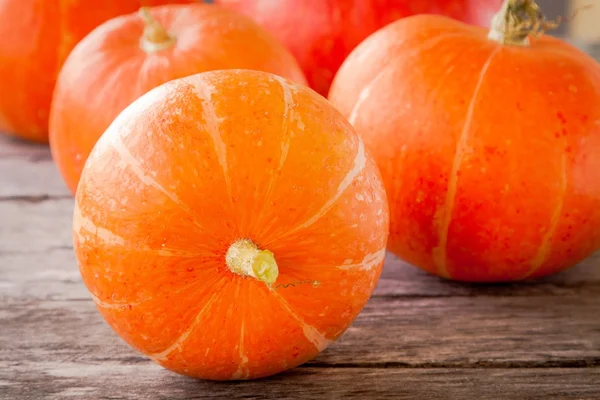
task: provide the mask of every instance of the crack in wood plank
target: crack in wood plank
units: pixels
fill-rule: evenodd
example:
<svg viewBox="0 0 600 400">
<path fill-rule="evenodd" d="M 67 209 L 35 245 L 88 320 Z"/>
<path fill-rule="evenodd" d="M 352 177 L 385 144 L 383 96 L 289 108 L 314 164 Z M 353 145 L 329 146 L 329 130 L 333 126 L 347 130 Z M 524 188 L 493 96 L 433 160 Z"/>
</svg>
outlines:
<svg viewBox="0 0 600 400">
<path fill-rule="evenodd" d="M 20 195 L 0 196 L 0 202 L 20 202 L 36 204 L 48 201 L 53 201 L 66 200 L 73 199 L 73 196 L 67 194 L 61 195 L 39 194 L 41 195 Z"/>
</svg>

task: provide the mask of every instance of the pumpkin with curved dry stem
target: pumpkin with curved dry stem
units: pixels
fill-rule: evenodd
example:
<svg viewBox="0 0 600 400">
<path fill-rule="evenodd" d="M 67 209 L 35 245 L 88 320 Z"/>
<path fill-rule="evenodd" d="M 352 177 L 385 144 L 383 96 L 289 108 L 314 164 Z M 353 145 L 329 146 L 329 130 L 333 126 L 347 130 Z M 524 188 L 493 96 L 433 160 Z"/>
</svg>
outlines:
<svg viewBox="0 0 600 400">
<path fill-rule="evenodd" d="M 122 14 L 133 12 L 143 5 L 147 6 L 172 3 L 185 3 L 196 0 L 71 0 L 67 1 L 45 0 L 1 0 L 0 5 L 0 93 L 0 132 L 39 142 L 48 142 L 48 118 L 52 94 L 58 72 L 69 53 L 78 42 L 97 26 L 109 19 Z"/>
<path fill-rule="evenodd" d="M 331 82 L 340 65 L 352 50 L 369 35 L 388 24 L 403 17 L 417 14 L 430 13 L 445 15 L 472 24 L 487 25 L 491 17 L 500 5 L 502 0 L 216 0 L 217 3 L 249 15 L 285 44 L 298 60 L 312 88 L 323 95 L 327 96 Z"/>
<path fill-rule="evenodd" d="M 167 368 L 191 376 L 218 380 L 257 378 L 286 370 L 311 359 L 345 331 L 369 298 L 382 270 L 389 222 L 386 197 L 378 169 L 353 127 L 323 98 L 307 88 L 271 74 L 244 70 L 225 70 L 200 74 L 172 81 L 153 90 L 127 107 L 99 140 L 85 165 L 77 191 L 73 225 L 75 250 L 83 278 L 104 318 L 125 341 Z"/>
<path fill-rule="evenodd" d="M 600 66 L 591 57 L 560 40 L 540 33 L 553 25 L 541 17 L 534 1 L 507 0 L 490 31 L 437 16 L 417 16 L 394 23 L 374 34 L 351 54 L 334 80 L 330 99 L 364 137 L 382 172 L 390 203 L 391 220 L 389 246 L 391 251 L 411 263 L 439 276 L 468 281 L 505 281 L 544 276 L 570 267 L 600 248 L 600 80 Z"/>
<path fill-rule="evenodd" d="M 167 81 L 197 73 L 217 69 L 240 68 L 267 71 L 305 84 L 305 79 L 295 59 L 279 42 L 247 17 L 213 5 L 173 5 L 141 10 L 141 15 L 132 14 L 112 19 L 96 29 L 73 50 L 60 73 L 53 99 L 50 122 L 50 143 L 53 157 L 68 187 L 75 192 L 81 171 L 88 155 L 97 140 L 117 115 L 128 105 L 147 91 Z"/>
</svg>

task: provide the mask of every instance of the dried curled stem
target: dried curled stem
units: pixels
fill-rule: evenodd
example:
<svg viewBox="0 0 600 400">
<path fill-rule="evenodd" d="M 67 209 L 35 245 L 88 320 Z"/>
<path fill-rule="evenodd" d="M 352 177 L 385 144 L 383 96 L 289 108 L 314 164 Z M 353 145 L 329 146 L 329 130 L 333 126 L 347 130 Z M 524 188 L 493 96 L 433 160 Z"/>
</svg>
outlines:
<svg viewBox="0 0 600 400">
<path fill-rule="evenodd" d="M 555 29 L 560 25 L 560 17 L 555 21 L 546 19 L 541 9 L 535 0 L 505 0 L 501 10 L 496 14 L 492 20 L 492 26 L 488 37 L 503 44 L 511 45 L 526 46 L 530 44 L 529 37 L 538 37 L 550 30 Z"/>
</svg>

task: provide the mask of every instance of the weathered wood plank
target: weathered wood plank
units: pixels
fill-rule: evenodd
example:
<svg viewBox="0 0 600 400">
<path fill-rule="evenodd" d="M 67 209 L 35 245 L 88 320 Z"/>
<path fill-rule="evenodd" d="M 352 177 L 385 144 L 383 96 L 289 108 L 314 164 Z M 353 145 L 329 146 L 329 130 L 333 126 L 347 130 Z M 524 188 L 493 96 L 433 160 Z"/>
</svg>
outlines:
<svg viewBox="0 0 600 400">
<path fill-rule="evenodd" d="M 34 198 L 70 196 L 69 192 L 52 160 L 48 145 L 37 144 L 6 137 L 0 134 L 0 200 L 14 198 L 25 198 L 30 197 Z"/>
<path fill-rule="evenodd" d="M 578 294 L 579 295 L 600 295 L 600 251 L 569 270 L 545 278 L 523 282 L 496 284 L 471 284 L 449 281 L 429 275 L 397 258 L 391 254 L 387 255 L 382 275 L 375 292 L 377 296 L 417 297 L 422 296 L 439 297 L 450 296 L 526 296 L 553 295 L 557 296 Z"/>
<path fill-rule="evenodd" d="M 43 252 L 59 247 L 72 247 L 71 229 L 73 208 L 73 202 L 72 198 L 50 199 L 45 197 L 33 198 L 0 201 L 0 254 Z"/>
<path fill-rule="evenodd" d="M 48 161 L 39 161 L 45 167 L 41 168 L 38 165 L 22 159 L 14 160 L 4 160 L 0 159 L 0 201 L 13 198 L 19 199 L 20 198 L 25 199 L 30 198 L 34 201 L 38 199 L 57 197 L 70 197 L 71 193 L 63 182 L 55 165 Z"/>
<path fill-rule="evenodd" d="M 44 153 L 40 154 L 7 158 L 0 157 L 0 201 L 13 199 L 25 199 L 30 198 L 34 201 L 38 198 L 71 197 L 71 194 L 62 179 L 56 167 L 49 158 L 49 154 Z"/>
<path fill-rule="evenodd" d="M 17 138 L 5 135 L 0 132 L 0 159 L 16 157 L 23 157 L 28 158 L 40 154 L 50 154 L 48 144 L 42 144 L 25 141 Z"/>
<path fill-rule="evenodd" d="M 363 366 L 384 363 L 415 366 L 493 366 L 512 367 L 600 365 L 600 319 L 593 317 L 600 315 L 600 297 L 596 295 L 588 297 L 575 296 L 563 297 L 550 296 L 530 297 L 460 297 L 417 299 L 401 299 L 373 298 L 342 339 L 337 343 L 333 350 L 322 355 L 320 360 L 327 364 L 347 364 L 348 354 L 356 354 L 350 364 L 356 363 L 358 358 Z"/>
<path fill-rule="evenodd" d="M 200 381 L 178 376 L 148 363 L 125 364 L 112 362 L 102 362 L 86 364 L 66 361 L 62 363 L 33 364 L 27 363 L 12 365 L 8 374 L 0 363 L 0 397 L 4 399 L 39 400 L 56 400 L 68 398 L 105 399 L 167 399 L 171 400 L 224 399 L 356 399 L 437 400 L 470 399 L 493 400 L 507 399 L 534 400 L 558 399 L 563 400 L 594 400 L 600 398 L 600 368 L 578 369 L 424 369 L 300 368 L 266 379 L 248 382 L 218 383 Z"/>
<path fill-rule="evenodd" d="M 600 296 L 538 296 L 534 297 L 463 297 L 408 299 L 372 298 L 360 315 L 343 336 L 310 365 L 357 367 L 545 367 L 571 367 L 600 366 Z M 12 363 L 23 361 L 43 363 L 66 361 L 88 363 L 110 361 L 128 364 L 133 359 L 143 359 L 138 353 L 130 349 L 105 323 L 90 300 L 12 302 L 5 297 L 0 303 L 0 316 L 2 320 L 2 332 L 0 336 L 0 361 Z"/>
</svg>

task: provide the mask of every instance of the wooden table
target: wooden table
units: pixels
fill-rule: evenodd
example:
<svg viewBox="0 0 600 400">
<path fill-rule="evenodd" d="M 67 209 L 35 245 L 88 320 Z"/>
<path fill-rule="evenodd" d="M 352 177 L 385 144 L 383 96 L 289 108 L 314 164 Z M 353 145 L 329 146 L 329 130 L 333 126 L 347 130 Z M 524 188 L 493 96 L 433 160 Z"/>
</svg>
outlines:
<svg viewBox="0 0 600 400">
<path fill-rule="evenodd" d="M 257 398 L 350 399 L 600 399 L 600 255 L 593 257 L 570 271 L 536 282 L 507 285 L 472 285 L 446 282 L 428 275 L 389 256 L 374 296 L 346 334 L 315 360 L 294 370 L 261 381 L 232 383 L 210 383 L 182 377 L 161 368 L 125 345 L 102 320 L 81 280 L 73 253 L 71 237 L 72 198 L 60 179 L 47 148 L 0 138 L 0 399 L 218 399 Z"/>
</svg>

